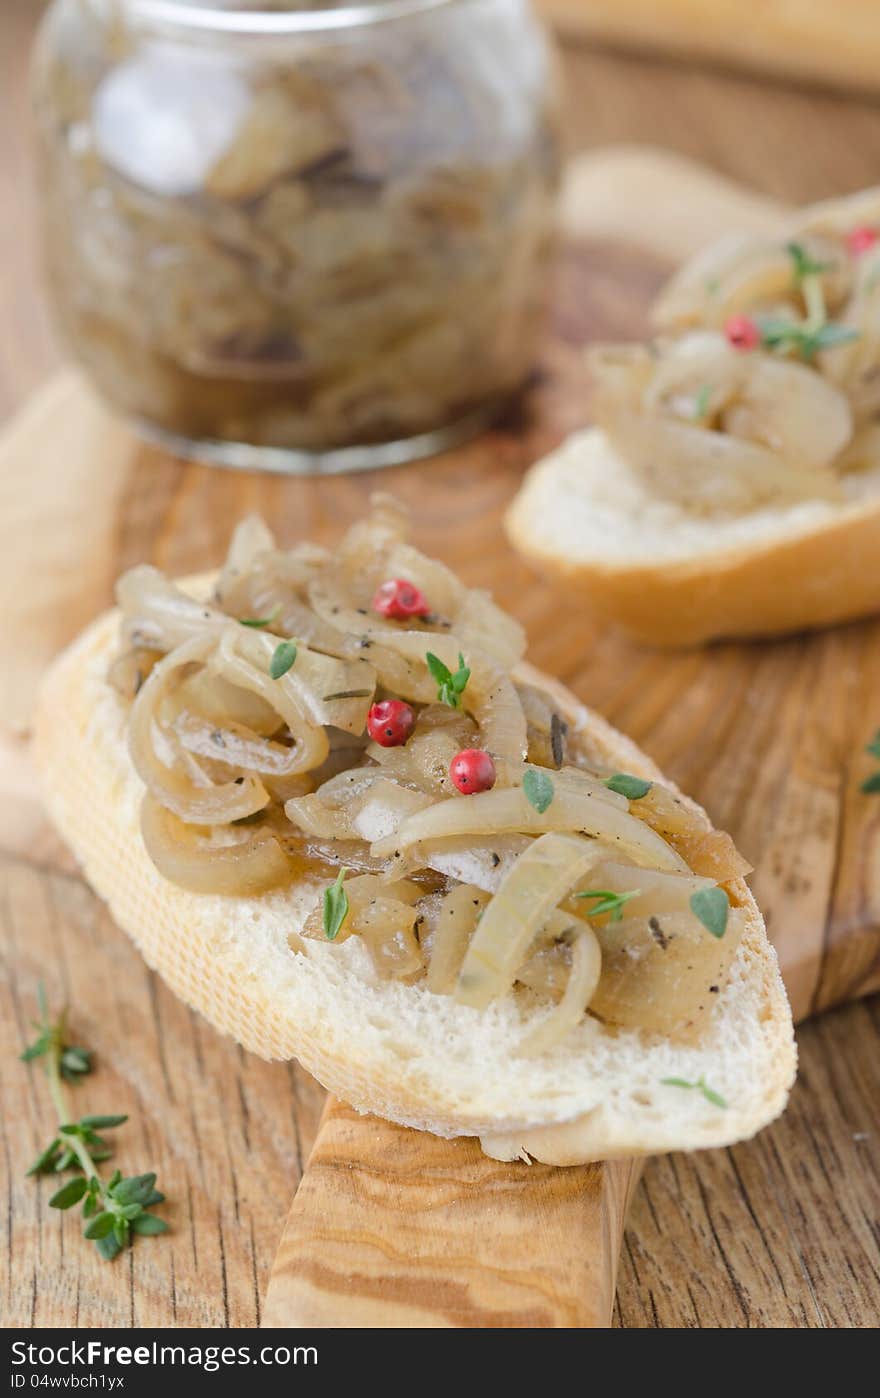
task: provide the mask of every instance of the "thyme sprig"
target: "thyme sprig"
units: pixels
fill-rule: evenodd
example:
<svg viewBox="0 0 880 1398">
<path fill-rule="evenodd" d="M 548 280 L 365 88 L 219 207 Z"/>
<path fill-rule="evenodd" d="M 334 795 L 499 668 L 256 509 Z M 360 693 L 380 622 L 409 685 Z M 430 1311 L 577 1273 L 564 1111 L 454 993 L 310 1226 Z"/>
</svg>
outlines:
<svg viewBox="0 0 880 1398">
<path fill-rule="evenodd" d="M 689 904 L 692 911 L 702 924 L 716 939 L 720 939 L 726 931 L 730 909 L 729 898 L 724 889 L 719 886 L 699 888 L 690 898 Z"/>
<path fill-rule="evenodd" d="M 425 656 L 428 669 L 438 688 L 438 702 L 455 709 L 461 708 L 461 697 L 465 690 L 471 675 L 471 670 L 465 663 L 464 655 L 459 653 L 457 671 L 453 672 L 441 659 L 429 651 Z"/>
<path fill-rule="evenodd" d="M 529 802 L 539 814 L 543 814 L 552 803 L 555 795 L 555 788 L 551 777 L 545 770 L 535 767 L 529 767 L 525 773 L 522 784 L 523 792 Z"/>
<path fill-rule="evenodd" d="M 613 791 L 624 796 L 630 801 L 642 800 L 651 790 L 653 783 L 628 773 L 616 773 L 604 780 L 604 785 Z"/>
<path fill-rule="evenodd" d="M 586 914 L 589 918 L 610 913 L 610 922 L 616 922 L 621 921 L 626 903 L 640 894 L 641 890 L 637 889 L 621 892 L 610 890 L 593 889 L 575 893 L 574 898 L 596 900 Z"/>
<path fill-rule="evenodd" d="M 695 397 L 693 407 L 693 419 L 696 421 L 702 421 L 707 417 L 710 405 L 712 393 L 712 385 L 708 383 L 703 383 L 700 387 Z"/>
<path fill-rule="evenodd" d="M 816 260 L 799 242 L 791 241 L 786 244 L 786 251 L 791 259 L 793 276 L 796 286 L 801 286 L 807 278 L 820 276 L 831 268 L 831 263 Z"/>
<path fill-rule="evenodd" d="M 791 259 L 794 284 L 802 294 L 807 315 L 803 321 L 793 321 L 781 318 L 764 318 L 759 323 L 763 348 L 797 352 L 807 362 L 812 361 L 818 352 L 859 338 L 859 332 L 850 327 L 828 319 L 822 277 L 831 265 L 815 260 L 799 243 L 791 242 L 785 247 Z"/>
<path fill-rule="evenodd" d="M 239 618 L 239 623 L 243 626 L 254 629 L 263 629 L 271 627 L 279 617 L 282 609 L 280 603 L 268 615 L 261 617 L 251 617 Z"/>
<path fill-rule="evenodd" d="M 84 1048 L 67 1043 L 67 1009 L 61 1012 L 56 1023 L 50 1023 L 44 987 L 40 984 L 37 991 L 40 1020 L 32 1023 L 40 1031 L 36 1040 L 20 1054 L 21 1061 L 29 1062 L 53 1052 L 57 1052 L 59 1073 L 63 1081 L 71 1083 L 78 1081 L 92 1070 L 92 1053 Z"/>
<path fill-rule="evenodd" d="M 297 657 L 298 649 L 296 642 L 292 638 L 279 643 L 274 650 L 270 661 L 269 670 L 270 675 L 273 680 L 279 680 L 291 669 Z"/>
<path fill-rule="evenodd" d="M 805 361 L 811 361 L 819 351 L 858 339 L 860 332 L 836 322 L 827 321 L 817 324 L 809 319 L 801 323 L 779 319 L 763 319 L 760 324 L 762 343 L 765 348 L 797 351 Z"/>
<path fill-rule="evenodd" d="M 349 899 L 343 883 L 349 870 L 343 866 L 335 882 L 324 890 L 323 901 L 323 926 L 326 939 L 332 941 L 336 939 L 350 911 Z"/>
<path fill-rule="evenodd" d="M 82 1203 L 85 1222 L 84 1236 L 95 1243 L 103 1259 L 112 1261 L 135 1236 L 149 1236 L 167 1232 L 168 1222 L 148 1211 L 165 1198 L 156 1188 L 156 1174 L 152 1172 L 125 1178 L 118 1169 L 105 1182 L 100 1175 L 99 1164 L 110 1157 L 113 1149 L 100 1132 L 118 1127 L 128 1120 L 125 1114 L 87 1115 L 73 1121 L 66 1098 L 65 1085 L 78 1083 L 93 1070 L 92 1052 L 67 1042 L 67 1010 L 63 1010 L 54 1021 L 50 1016 L 43 986 L 38 987 L 39 1020 L 34 1022 L 39 1035 L 19 1056 L 26 1063 L 42 1060 L 58 1122 L 58 1133 L 30 1165 L 27 1175 L 58 1174 L 70 1169 L 78 1172 L 50 1196 L 49 1207 L 66 1210 Z"/>
</svg>

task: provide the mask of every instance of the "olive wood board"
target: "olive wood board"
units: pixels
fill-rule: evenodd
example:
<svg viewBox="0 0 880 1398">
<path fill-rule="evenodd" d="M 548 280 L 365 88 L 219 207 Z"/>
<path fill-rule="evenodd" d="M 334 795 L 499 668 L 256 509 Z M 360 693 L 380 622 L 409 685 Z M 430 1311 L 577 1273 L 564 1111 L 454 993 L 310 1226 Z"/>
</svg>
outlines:
<svg viewBox="0 0 880 1398">
<path fill-rule="evenodd" d="M 874 621 L 772 643 L 718 645 L 677 655 L 641 649 L 593 623 L 560 592 L 538 583 L 505 543 L 499 521 L 527 465 L 590 417 L 581 346 L 589 338 L 628 338 L 644 333 L 649 299 L 676 260 L 729 225 L 771 229 L 781 209 L 680 158 L 639 148 L 583 156 L 571 169 L 563 201 L 564 240 L 552 322 L 534 381 L 519 408 L 495 429 L 464 447 L 413 467 L 335 479 L 289 479 L 217 470 L 177 460 L 139 442 L 101 406 L 74 371 L 58 374 L 18 415 L 0 439 L 0 726 L 1 847 L 47 879 L 74 867 L 42 816 L 27 757 L 27 725 L 35 684 L 50 655 L 112 596 L 112 580 L 123 567 L 148 559 L 176 575 L 218 564 L 235 520 L 251 508 L 264 512 L 282 540 L 306 537 L 333 544 L 379 486 L 411 506 L 417 544 L 453 565 L 471 585 L 487 586 L 528 628 L 531 658 L 630 734 L 732 834 L 756 867 L 752 882 L 778 949 L 797 1018 L 880 987 L 880 880 L 876 874 L 879 806 L 858 791 L 870 765 L 862 750 L 879 722 L 880 630 Z M 634 1161 L 560 1170 L 485 1160 L 472 1140 L 446 1142 L 356 1114 L 330 1100 L 282 1239 L 263 1311 L 264 1324 L 346 1326 L 607 1326 L 627 1203 L 639 1171 Z M 238 1173 L 254 1167 L 243 1149 Z"/>
<path fill-rule="evenodd" d="M 654 52 L 686 63 L 705 62 L 848 89 L 876 92 L 880 70 L 880 34 L 875 6 L 862 0 L 766 0 L 748 4 L 741 0 L 606 0 L 536 0 L 540 15 L 567 37 Z"/>
</svg>

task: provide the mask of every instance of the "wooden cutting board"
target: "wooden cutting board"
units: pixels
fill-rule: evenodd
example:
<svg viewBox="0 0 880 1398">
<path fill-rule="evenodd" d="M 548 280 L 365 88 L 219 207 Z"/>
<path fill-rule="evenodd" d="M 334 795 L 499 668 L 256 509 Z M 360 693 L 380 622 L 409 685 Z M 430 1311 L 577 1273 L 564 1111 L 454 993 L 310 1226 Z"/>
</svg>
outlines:
<svg viewBox="0 0 880 1398">
<path fill-rule="evenodd" d="M 858 792 L 869 765 L 862 748 L 880 722 L 880 625 L 870 622 L 772 644 L 727 644 L 676 656 L 642 650 L 607 632 L 531 576 L 502 539 L 500 517 L 528 464 L 589 417 L 588 388 L 580 348 L 586 338 L 632 337 L 643 333 L 650 297 L 673 263 L 725 226 L 771 227 L 781 210 L 675 157 L 633 149 L 584 158 L 572 170 L 562 211 L 566 235 L 552 327 L 535 382 L 517 413 L 476 442 L 416 467 L 323 481 L 245 475 L 183 463 L 136 442 L 97 402 L 75 373 L 55 378 L 7 430 L 0 447 L 0 721 L 2 725 L 0 846 L 51 869 L 71 865 L 41 816 L 27 759 L 26 730 L 35 681 L 53 651 L 109 598 L 119 569 L 147 559 L 177 574 L 217 564 L 235 519 L 251 508 L 263 511 L 283 540 L 307 536 L 331 544 L 361 511 L 372 488 L 392 489 L 412 508 L 418 545 L 450 562 L 471 585 L 486 586 L 528 626 L 531 658 L 630 733 L 736 840 L 756 866 L 753 885 L 780 953 L 797 1017 L 880 987 L 880 880 L 876 874 L 879 804 Z M 285 1230 L 264 1310 L 265 1324 L 380 1325 L 607 1325 L 626 1204 L 638 1171 L 633 1162 L 561 1171 L 489 1162 L 467 1141 L 445 1143 L 354 1114 L 330 1102 Z M 236 1170 L 253 1168 L 244 1150 Z"/>
<path fill-rule="evenodd" d="M 860 0 L 760 0 L 632 0 L 536 0 L 540 14 L 565 35 L 655 52 L 683 61 L 702 61 L 848 88 L 876 91 L 880 69 L 880 28 L 875 4 Z"/>
</svg>

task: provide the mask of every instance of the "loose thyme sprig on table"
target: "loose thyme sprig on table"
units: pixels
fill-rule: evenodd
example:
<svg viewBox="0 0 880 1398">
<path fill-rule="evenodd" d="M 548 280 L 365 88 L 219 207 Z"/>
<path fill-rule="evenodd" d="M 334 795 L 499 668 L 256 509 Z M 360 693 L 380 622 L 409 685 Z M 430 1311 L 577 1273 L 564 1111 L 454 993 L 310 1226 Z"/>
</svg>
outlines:
<svg viewBox="0 0 880 1398">
<path fill-rule="evenodd" d="M 42 1059 L 59 1125 L 58 1133 L 31 1165 L 27 1175 L 58 1174 L 68 1170 L 81 1171 L 50 1196 L 50 1207 L 66 1210 L 82 1202 L 85 1222 L 84 1236 L 94 1242 L 104 1260 L 113 1260 L 125 1246 L 133 1241 L 133 1235 L 149 1236 L 167 1232 L 168 1223 L 148 1210 L 165 1199 L 155 1187 L 157 1177 L 153 1172 L 125 1178 L 118 1169 L 104 1182 L 97 1166 L 113 1154 L 110 1145 L 98 1132 L 121 1126 L 128 1118 L 123 1114 L 87 1116 L 72 1121 L 63 1085 L 78 1083 L 93 1070 L 91 1051 L 67 1043 L 67 1010 L 63 1010 L 55 1021 L 51 1021 L 42 984 L 38 989 L 40 1020 L 34 1022 L 39 1036 L 19 1055 L 24 1063 Z"/>
</svg>

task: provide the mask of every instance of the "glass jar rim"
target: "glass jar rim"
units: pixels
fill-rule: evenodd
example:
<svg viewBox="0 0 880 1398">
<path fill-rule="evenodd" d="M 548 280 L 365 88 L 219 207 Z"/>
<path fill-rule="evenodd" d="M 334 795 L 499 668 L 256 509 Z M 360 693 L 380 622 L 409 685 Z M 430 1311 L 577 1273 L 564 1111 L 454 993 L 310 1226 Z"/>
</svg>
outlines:
<svg viewBox="0 0 880 1398">
<path fill-rule="evenodd" d="M 378 0 L 374 3 L 347 4 L 340 7 L 285 11 L 225 9 L 220 6 L 195 4 L 190 0 L 121 0 L 122 5 L 136 18 L 174 27 L 247 36 L 282 36 L 352 28 L 383 23 L 458 4 L 464 0 Z"/>
</svg>

